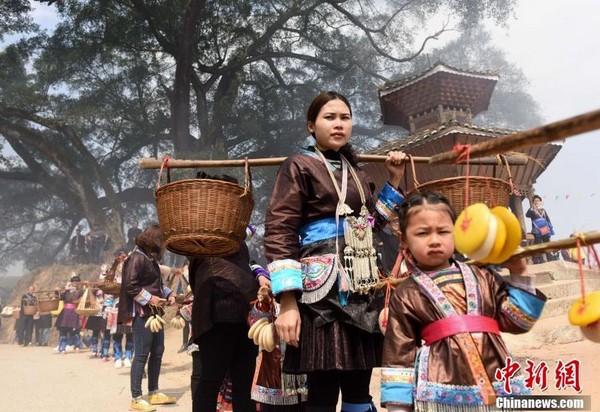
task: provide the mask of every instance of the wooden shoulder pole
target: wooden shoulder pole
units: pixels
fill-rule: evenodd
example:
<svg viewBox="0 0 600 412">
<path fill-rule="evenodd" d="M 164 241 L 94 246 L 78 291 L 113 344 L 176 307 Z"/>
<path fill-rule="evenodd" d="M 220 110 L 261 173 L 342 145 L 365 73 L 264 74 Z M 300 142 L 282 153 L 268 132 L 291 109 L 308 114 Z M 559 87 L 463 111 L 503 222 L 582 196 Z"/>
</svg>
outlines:
<svg viewBox="0 0 600 412">
<path fill-rule="evenodd" d="M 223 167 L 242 167 L 246 164 L 244 159 L 220 160 L 196 160 L 168 159 L 168 168 L 200 168 Z M 285 161 L 286 157 L 274 157 L 272 158 L 262 158 L 248 159 L 248 163 L 250 167 L 263 166 L 279 166 Z M 163 160 L 152 158 L 143 158 L 138 161 L 141 169 L 159 169 L 163 163 Z M 359 154 L 358 157 L 359 162 L 364 163 L 376 162 L 381 163 L 385 162 L 386 156 L 382 155 Z M 525 165 L 528 160 L 525 156 L 507 156 L 508 165 Z M 490 165 L 498 165 L 498 160 L 495 156 L 472 161 L 471 164 Z M 430 163 L 430 157 L 413 157 L 414 163 Z"/>
<path fill-rule="evenodd" d="M 583 133 L 598 129 L 600 129 L 600 110 L 594 111 L 524 131 L 505 137 L 491 139 L 471 146 L 469 154 L 471 158 L 493 155 L 512 151 L 523 148 L 557 141 Z M 453 151 L 448 151 L 431 157 L 430 163 L 434 164 L 441 163 L 454 163 L 460 154 Z"/>
</svg>

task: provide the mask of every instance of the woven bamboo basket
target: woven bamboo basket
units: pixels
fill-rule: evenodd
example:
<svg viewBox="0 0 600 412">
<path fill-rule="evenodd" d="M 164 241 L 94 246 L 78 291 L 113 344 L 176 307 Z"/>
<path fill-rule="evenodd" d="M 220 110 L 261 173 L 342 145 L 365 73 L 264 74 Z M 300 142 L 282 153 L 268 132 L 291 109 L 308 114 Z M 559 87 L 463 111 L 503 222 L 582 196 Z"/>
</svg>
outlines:
<svg viewBox="0 0 600 412">
<path fill-rule="evenodd" d="M 58 309 L 60 300 L 59 298 L 39 298 L 38 300 L 38 304 L 39 310 L 41 313 L 50 312 Z"/>
<path fill-rule="evenodd" d="M 469 188 L 469 199 L 466 199 L 466 194 L 465 187 L 467 183 L 467 177 L 463 176 L 440 179 L 427 182 L 421 184 L 416 180 L 414 164 L 411 156 L 411 163 L 413 174 L 415 191 L 423 192 L 427 191 L 440 193 L 447 198 L 457 214 L 461 213 L 465 206 L 465 204 L 484 203 L 489 207 L 502 206 L 508 207 L 512 190 L 510 169 L 505 159 L 503 161 L 508 172 L 509 180 L 508 182 L 499 178 L 479 176 L 469 176 L 468 180 Z"/>
<path fill-rule="evenodd" d="M 14 307 L 12 312 L 12 316 L 14 319 L 18 319 L 20 318 L 20 314 L 21 310 L 20 307 Z"/>
<path fill-rule="evenodd" d="M 120 294 L 121 284 L 115 281 L 116 274 L 121 272 L 122 268 L 123 259 L 119 257 L 116 257 L 113 262 L 112 266 L 108 271 L 105 277 L 103 282 L 98 285 L 98 288 L 102 290 L 105 294 L 118 295 Z"/>
<path fill-rule="evenodd" d="M 23 309 L 24 315 L 35 315 L 38 311 L 38 306 L 37 304 L 35 305 L 31 305 L 23 306 Z"/>
<path fill-rule="evenodd" d="M 252 195 L 250 169 L 246 158 L 244 187 L 233 183 L 210 179 L 190 179 L 182 180 L 160 186 L 163 168 L 161 167 L 155 196 L 159 223 L 167 249 L 178 254 L 188 256 L 226 256 L 236 253 L 246 236 L 246 229 L 249 223 L 254 203 Z M 167 180 L 171 180 L 167 172 Z"/>
</svg>

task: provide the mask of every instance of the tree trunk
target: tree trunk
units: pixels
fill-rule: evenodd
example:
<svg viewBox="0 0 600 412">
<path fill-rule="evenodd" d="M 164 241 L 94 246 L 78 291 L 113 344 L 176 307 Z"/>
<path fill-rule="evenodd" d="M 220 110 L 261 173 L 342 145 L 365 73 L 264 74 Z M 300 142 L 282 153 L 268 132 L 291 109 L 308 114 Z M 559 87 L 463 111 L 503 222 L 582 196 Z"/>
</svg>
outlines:
<svg viewBox="0 0 600 412">
<path fill-rule="evenodd" d="M 195 150 L 195 143 L 190 134 L 190 93 L 193 70 L 194 52 L 194 37 L 195 27 L 200 15 L 200 11 L 205 7 L 205 0 L 193 0 L 190 4 L 188 9 L 184 17 L 183 28 L 177 40 L 176 69 L 172 100 L 171 103 L 171 114 L 172 136 L 175 154 L 189 152 Z"/>
</svg>

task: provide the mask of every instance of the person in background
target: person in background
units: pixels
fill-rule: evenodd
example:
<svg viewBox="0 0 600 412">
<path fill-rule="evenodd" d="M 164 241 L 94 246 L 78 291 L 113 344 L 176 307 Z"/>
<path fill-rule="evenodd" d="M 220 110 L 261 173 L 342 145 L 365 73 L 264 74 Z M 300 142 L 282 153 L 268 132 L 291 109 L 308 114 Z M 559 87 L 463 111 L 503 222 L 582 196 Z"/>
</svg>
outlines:
<svg viewBox="0 0 600 412">
<path fill-rule="evenodd" d="M 531 232 L 534 237 L 534 244 L 537 244 L 549 242 L 554 233 L 553 227 L 549 217 L 545 209 L 542 208 L 543 201 L 539 195 L 533 195 L 531 202 L 531 207 L 526 213 L 526 217 L 530 218 L 532 222 L 532 230 Z M 535 255 L 532 259 L 534 264 L 543 263 L 544 259 L 542 255 Z M 547 261 L 555 260 L 558 258 L 551 253 L 546 253 L 546 257 Z"/>
<path fill-rule="evenodd" d="M 113 256 L 116 257 L 123 255 L 126 256 L 127 254 L 131 249 L 128 250 L 126 245 L 122 242 L 118 242 L 117 246 L 113 253 Z"/>
<path fill-rule="evenodd" d="M 163 284 L 159 263 L 165 251 L 165 247 L 160 228 L 156 223 L 146 228 L 135 240 L 136 247 L 124 262 L 118 309 L 118 323 L 125 325 L 132 325 L 134 344 L 134 355 L 130 375 L 130 386 L 132 398 L 130 405 L 130 410 L 139 411 L 156 411 L 155 405 L 172 404 L 176 402 L 176 398 L 165 394 L 159 391 L 159 379 L 164 348 L 164 328 L 155 333 L 144 325 L 151 315 L 164 315 L 164 306 L 171 305 L 175 302 L 175 294 Z M 148 396 L 147 400 L 142 397 L 142 378 L 146 363 L 148 363 Z"/>
<path fill-rule="evenodd" d="M 296 376 L 282 373 L 281 362 L 286 345 L 275 335 L 276 345 L 270 351 L 265 348 L 259 348 L 259 354 L 257 360 L 251 394 L 252 399 L 260 403 L 260 412 L 303 412 L 307 396 L 307 389 L 289 390 L 289 381 L 306 381 L 306 375 L 300 375 Z M 279 312 L 278 304 L 272 296 L 270 286 L 262 286 L 258 292 L 257 298 L 248 316 L 249 323 L 253 325 L 262 318 L 266 318 L 269 323 L 273 322 Z M 265 271 L 264 276 L 270 276 Z"/>
<path fill-rule="evenodd" d="M 48 346 L 50 337 L 50 330 L 52 326 L 52 316 L 50 312 L 42 312 L 38 313 L 39 317 L 35 324 L 35 334 L 36 346 Z"/>
<path fill-rule="evenodd" d="M 65 291 L 61 293 L 60 298 L 64 301 L 63 309 L 57 318 L 55 324 L 59 331 L 59 339 L 58 352 L 62 354 L 66 354 L 67 345 L 72 345 L 75 350 L 79 351 L 81 347 L 81 341 L 79 333 L 81 329 L 81 321 L 80 317 L 75 311 L 77 307 L 77 303 L 81 297 L 81 293 L 73 283 L 82 281 L 79 275 L 73 275 L 67 283 L 65 287 Z"/>
<path fill-rule="evenodd" d="M 249 251 L 246 243 L 242 242 L 238 251 L 232 255 L 223 257 L 189 257 L 189 278 L 194 297 L 191 325 L 193 342 L 198 345 L 199 350 L 193 353 L 193 370 L 191 380 L 194 412 L 215 411 L 220 389 L 228 373 L 232 384 L 232 405 L 235 412 L 256 412 L 256 405 L 250 396 L 252 381 L 258 352 L 256 347 L 248 337 L 248 329 L 247 316 L 258 291 L 259 283 L 269 283 L 263 275 L 257 278 L 251 269 Z M 220 180 L 237 184 L 237 179 L 227 175 L 212 176 L 199 171 L 197 178 Z"/>
<path fill-rule="evenodd" d="M 93 225 L 91 232 L 88 235 L 89 253 L 90 263 L 100 264 L 103 263 L 103 256 L 107 239 L 107 235 L 104 231 L 98 224 Z"/>
<path fill-rule="evenodd" d="M 17 309 L 19 310 L 19 316 L 16 320 L 15 319 L 13 331 L 14 329 L 14 338 L 13 342 L 19 345 L 23 345 L 23 318 L 20 314 L 20 306 L 19 308 L 15 308 L 12 310 Z"/>
<path fill-rule="evenodd" d="M 189 286 L 189 262 L 187 258 L 183 262 L 183 267 L 174 269 L 169 276 L 167 282 L 169 287 L 173 289 L 173 285 L 176 284 L 176 295 L 188 295 L 188 291 L 191 290 Z M 190 326 L 188 321 L 184 317 L 185 325 L 182 329 L 182 345 L 177 352 L 180 353 L 187 351 L 190 337 Z"/>
<path fill-rule="evenodd" d="M 138 227 L 139 223 L 137 220 L 133 220 L 130 228 L 128 229 L 127 234 L 127 242 L 126 246 L 127 252 L 131 251 L 135 246 L 135 240 L 142 232 L 142 230 Z"/>
<path fill-rule="evenodd" d="M 21 312 L 20 316 L 22 317 L 22 332 L 23 336 L 22 340 L 22 346 L 31 346 L 32 342 L 34 326 L 34 314 L 25 314 L 25 307 L 37 306 L 37 298 L 34 296 L 35 286 L 32 285 L 28 287 L 28 292 L 22 295 L 21 302 Z"/>
<path fill-rule="evenodd" d="M 113 346 L 113 354 L 115 362 L 114 363 L 115 368 L 127 367 L 128 368 L 132 366 L 133 353 L 134 349 L 134 341 L 132 327 L 129 325 L 117 323 L 115 328 L 110 330 Z M 118 308 L 118 298 L 115 303 L 115 308 Z M 125 346 L 123 351 L 123 338 L 125 338 Z"/>
<path fill-rule="evenodd" d="M 101 351 L 101 344 L 106 327 L 106 320 L 100 311 L 97 315 L 88 317 L 84 328 L 93 332 L 89 341 L 92 353 L 89 357 L 94 358 L 100 357 Z M 104 294 L 102 290 L 99 289 L 95 291 L 95 297 L 98 307 L 102 308 L 104 304 Z"/>
<path fill-rule="evenodd" d="M 84 263 L 86 260 L 86 240 L 85 236 L 81 232 L 82 230 L 80 226 L 77 226 L 76 230 L 76 234 L 71 238 L 70 243 L 69 253 L 73 262 L 78 263 Z"/>
<path fill-rule="evenodd" d="M 110 361 L 110 346 L 112 338 L 112 334 L 116 332 L 118 324 L 117 325 L 118 305 L 117 306 L 118 298 L 115 299 L 114 295 L 110 294 L 106 294 L 104 298 L 103 309 L 103 316 L 106 320 L 106 328 L 103 332 L 100 354 L 99 355 L 102 360 L 106 362 Z M 114 355 L 114 342 L 113 344 L 113 357 Z"/>
</svg>

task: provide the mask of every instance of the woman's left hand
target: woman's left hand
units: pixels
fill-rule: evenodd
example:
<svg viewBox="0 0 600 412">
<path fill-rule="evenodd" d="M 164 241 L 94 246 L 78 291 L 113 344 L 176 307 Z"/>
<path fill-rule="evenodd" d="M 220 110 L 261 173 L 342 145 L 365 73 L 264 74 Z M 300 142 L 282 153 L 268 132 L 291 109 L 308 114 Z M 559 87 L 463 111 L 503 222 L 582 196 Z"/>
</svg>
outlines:
<svg viewBox="0 0 600 412">
<path fill-rule="evenodd" d="M 400 151 L 389 151 L 385 163 L 388 172 L 389 178 L 389 182 L 395 189 L 399 186 L 403 176 L 405 168 L 404 163 L 408 156 L 404 152 Z"/>
</svg>

